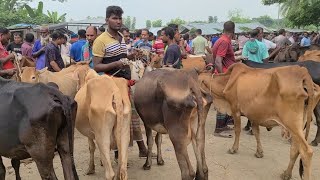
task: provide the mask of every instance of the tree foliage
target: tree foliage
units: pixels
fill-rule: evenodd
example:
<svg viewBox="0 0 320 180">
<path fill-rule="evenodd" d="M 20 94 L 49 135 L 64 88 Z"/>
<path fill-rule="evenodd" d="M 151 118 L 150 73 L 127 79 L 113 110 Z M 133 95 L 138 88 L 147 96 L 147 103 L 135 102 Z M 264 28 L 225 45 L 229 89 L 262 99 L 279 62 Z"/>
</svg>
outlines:
<svg viewBox="0 0 320 180">
<path fill-rule="evenodd" d="M 209 16 L 208 19 L 208 23 L 214 23 L 214 19 L 213 16 Z"/>
<path fill-rule="evenodd" d="M 163 20 L 160 19 L 152 21 L 152 27 L 162 27 L 162 21 Z"/>
<path fill-rule="evenodd" d="M 228 16 L 230 20 L 236 23 L 247 23 L 251 22 L 251 19 L 249 17 L 245 17 L 243 14 L 242 10 L 238 9 L 233 9 L 235 10 L 231 10 L 228 12 Z"/>
<path fill-rule="evenodd" d="M 135 30 L 136 26 L 136 17 L 133 17 L 131 27 L 130 29 L 133 30 Z"/>
<path fill-rule="evenodd" d="M 170 22 L 166 23 L 169 25 L 170 24 L 175 24 L 179 25 L 186 24 L 186 21 L 179 18 L 174 18 L 176 19 L 171 19 Z"/>
<path fill-rule="evenodd" d="M 265 16 L 261 16 L 256 18 L 252 18 L 252 21 L 255 21 L 260 23 L 268 27 L 270 27 L 274 25 L 275 24 L 275 20 L 273 19 L 268 15 L 263 15 Z"/>
<path fill-rule="evenodd" d="M 126 16 L 128 17 L 124 18 L 123 22 L 125 22 L 123 24 L 128 28 L 130 29 L 131 28 L 132 20 L 131 22 L 131 17 L 130 16 Z"/>
<path fill-rule="evenodd" d="M 146 26 L 147 28 L 151 28 L 152 27 L 152 23 L 151 20 L 146 20 Z"/>
</svg>

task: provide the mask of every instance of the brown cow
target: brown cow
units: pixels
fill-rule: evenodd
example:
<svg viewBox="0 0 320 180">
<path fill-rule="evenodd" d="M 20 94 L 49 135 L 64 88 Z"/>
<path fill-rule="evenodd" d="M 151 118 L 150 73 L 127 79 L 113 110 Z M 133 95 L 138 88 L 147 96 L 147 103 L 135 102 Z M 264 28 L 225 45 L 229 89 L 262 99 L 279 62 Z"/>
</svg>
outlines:
<svg viewBox="0 0 320 180">
<path fill-rule="evenodd" d="M 90 154 L 89 168 L 86 174 L 92 174 L 95 172 L 94 157 L 95 145 L 94 141 L 95 139 L 99 149 L 100 150 L 102 162 L 106 170 L 105 175 L 106 179 L 109 180 L 113 179 L 115 175 L 110 160 L 110 146 L 115 147 L 114 141 L 116 141 L 119 152 L 119 162 L 118 179 L 127 180 L 127 167 L 128 149 L 130 137 L 131 105 L 128 94 L 127 80 L 120 78 L 113 78 L 105 75 L 100 76 L 93 70 L 89 70 L 86 77 L 84 86 L 80 89 L 75 98 L 78 104 L 78 109 L 76 119 L 76 128 L 84 135 L 88 138 Z"/>
<path fill-rule="evenodd" d="M 161 153 L 161 134 L 168 134 L 173 144 L 183 180 L 193 180 L 196 175 L 196 179 L 208 179 L 208 168 L 206 164 L 204 147 L 205 145 L 205 123 L 207 114 L 211 103 L 210 99 L 203 100 L 201 92 L 198 85 L 196 72 L 191 73 L 182 70 L 166 69 L 158 69 L 147 73 L 137 82 L 134 97 L 135 106 L 137 111 L 144 123 L 146 130 L 148 146 L 148 156 L 143 168 L 148 171 L 151 167 L 152 161 L 152 149 L 153 143 L 152 130 L 157 131 L 156 142 L 158 151 L 157 162 L 159 166 L 164 164 Z M 192 142 L 197 161 L 197 173 L 195 174 L 193 170 L 188 156 L 187 147 L 191 141 Z M 198 115 L 198 121 L 195 120 Z"/>
<path fill-rule="evenodd" d="M 299 61 L 302 62 L 300 61 L 305 61 L 310 60 L 320 62 L 320 50 L 313 50 L 309 51 L 311 50 L 307 51 L 306 50 L 305 54 L 299 57 Z"/>
<path fill-rule="evenodd" d="M 281 177 L 286 180 L 291 178 L 294 164 L 300 153 L 306 172 L 304 175 L 304 180 L 309 180 L 311 175 L 311 160 L 313 151 L 306 141 L 309 131 L 312 111 L 319 99 L 319 86 L 313 84 L 312 80 L 307 70 L 303 67 L 295 66 L 274 68 L 270 69 L 256 69 L 250 68 L 243 64 L 238 63 L 234 65 L 224 74 L 213 76 L 210 74 L 201 74 L 199 78 L 202 83 L 202 87 L 212 93 L 214 101 L 214 104 L 218 111 L 232 115 L 235 121 L 235 141 L 233 146 L 228 152 L 232 154 L 237 152 L 239 148 L 239 140 L 241 128 L 240 116 L 243 115 L 250 119 L 252 123 L 253 132 L 257 141 L 257 151 L 254 155 L 259 158 L 264 157 L 259 135 L 259 125 L 270 128 L 279 124 L 288 130 L 292 136 L 292 140 L 290 156 L 290 162 L 288 168 Z M 306 134 L 304 138 L 303 134 L 303 128 L 305 124 L 305 119 L 307 119 L 306 124 Z M 300 175 L 303 173 L 300 170 Z"/>
</svg>

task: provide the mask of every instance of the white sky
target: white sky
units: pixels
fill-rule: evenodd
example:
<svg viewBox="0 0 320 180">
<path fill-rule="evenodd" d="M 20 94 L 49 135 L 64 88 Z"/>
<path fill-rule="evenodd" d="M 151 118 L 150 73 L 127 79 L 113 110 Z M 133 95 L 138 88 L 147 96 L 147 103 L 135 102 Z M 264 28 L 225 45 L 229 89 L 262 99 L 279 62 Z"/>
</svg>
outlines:
<svg viewBox="0 0 320 180">
<path fill-rule="evenodd" d="M 67 2 L 61 3 L 57 1 L 47 0 L 42 0 L 44 3 L 44 12 L 51 11 L 56 11 L 60 14 L 67 13 L 67 21 L 71 19 L 78 20 L 86 19 L 87 16 L 95 17 L 98 16 L 105 16 L 106 7 L 110 5 L 118 5 L 122 7 L 124 11 L 124 17 L 129 16 L 135 16 L 137 19 L 137 28 L 141 28 L 145 26 L 145 21 L 148 19 L 153 20 L 162 19 L 164 24 L 172 19 L 178 17 L 188 21 L 199 20 L 207 20 L 209 16 L 218 16 L 218 22 L 228 20 L 228 11 L 231 10 L 238 9 L 242 10 L 245 16 L 254 17 L 258 17 L 266 14 L 274 18 L 278 18 L 278 5 L 268 6 L 262 5 L 261 0 L 67 0 Z M 35 0 L 28 4 L 32 7 L 36 7 L 39 0 Z"/>
</svg>

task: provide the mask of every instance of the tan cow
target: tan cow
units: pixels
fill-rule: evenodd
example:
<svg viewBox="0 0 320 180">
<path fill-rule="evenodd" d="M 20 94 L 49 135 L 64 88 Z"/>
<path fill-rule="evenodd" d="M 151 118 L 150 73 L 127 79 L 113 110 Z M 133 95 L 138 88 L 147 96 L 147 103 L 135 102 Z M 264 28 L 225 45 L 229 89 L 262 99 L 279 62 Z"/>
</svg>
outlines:
<svg viewBox="0 0 320 180">
<path fill-rule="evenodd" d="M 47 68 L 40 70 L 36 70 L 35 67 L 25 67 L 21 75 L 21 82 L 36 83 L 40 82 L 45 83 L 52 82 L 56 83 L 59 87 L 59 89 L 62 93 L 71 97 L 74 98 L 79 88 L 80 84 L 83 84 L 86 73 L 90 68 L 87 63 L 78 63 L 80 64 L 76 64 L 69 66 L 71 67 L 66 68 L 59 72 L 52 72 L 47 70 Z"/>
<path fill-rule="evenodd" d="M 200 70 L 204 69 L 206 64 L 205 65 L 205 61 L 203 57 L 201 56 L 188 56 L 188 58 L 186 59 L 182 59 L 183 70 L 191 70 L 195 68 Z"/>
<path fill-rule="evenodd" d="M 252 123 L 253 132 L 257 141 L 257 151 L 254 155 L 259 158 L 264 157 L 259 135 L 259 126 L 263 126 L 270 128 L 279 124 L 288 130 L 292 136 L 292 140 L 289 166 L 282 176 L 283 179 L 287 180 L 291 178 L 294 164 L 300 153 L 305 170 L 304 179 L 309 180 L 311 175 L 311 162 L 313 151 L 306 141 L 309 131 L 312 111 L 319 99 L 319 86 L 313 84 L 312 80 L 308 72 L 305 68 L 297 66 L 292 66 L 267 69 L 256 69 L 250 68 L 243 64 L 234 64 L 225 74 L 217 75 L 201 74 L 199 78 L 203 89 L 210 91 L 213 97 L 215 106 L 219 112 L 226 113 L 233 116 L 235 123 L 235 141 L 233 146 L 228 152 L 232 154 L 237 152 L 239 148 L 239 140 L 241 128 L 240 116 L 243 115 L 250 119 Z M 306 122 L 306 136 L 303 135 L 303 128 Z M 299 174 L 302 175 L 302 170 Z"/>
<path fill-rule="evenodd" d="M 305 61 L 310 60 L 320 62 L 320 50 L 309 50 L 307 51 L 306 51 L 304 55 L 300 56 L 298 61 Z"/>
<path fill-rule="evenodd" d="M 119 151 L 119 162 L 118 179 L 127 179 L 127 169 L 128 149 L 130 137 L 131 107 L 128 92 L 127 80 L 120 78 L 113 78 L 105 75 L 99 76 L 94 70 L 89 70 L 85 79 L 86 83 L 84 85 L 79 91 L 75 97 L 78 104 L 78 108 L 76 120 L 76 128 L 84 135 L 88 138 L 90 154 L 89 168 L 86 174 L 92 174 L 95 172 L 94 157 L 95 145 L 94 140 L 96 140 L 101 156 L 102 162 L 106 170 L 105 174 L 106 180 L 112 180 L 115 176 L 110 159 L 110 146 L 115 147 L 114 141 L 116 141 L 116 145 Z"/>
</svg>

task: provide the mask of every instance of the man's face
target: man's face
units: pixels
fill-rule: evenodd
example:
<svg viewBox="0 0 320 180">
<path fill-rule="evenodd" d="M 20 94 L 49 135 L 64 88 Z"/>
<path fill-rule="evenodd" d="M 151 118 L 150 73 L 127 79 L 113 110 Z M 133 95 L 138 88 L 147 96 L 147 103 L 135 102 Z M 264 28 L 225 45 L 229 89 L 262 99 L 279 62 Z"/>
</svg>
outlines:
<svg viewBox="0 0 320 180">
<path fill-rule="evenodd" d="M 176 42 L 179 42 L 180 40 L 180 33 L 177 29 L 175 32 L 174 40 L 175 38 Z"/>
<path fill-rule="evenodd" d="M 41 32 L 40 30 L 40 34 L 42 38 L 47 38 L 49 34 L 50 33 L 46 30 L 42 30 Z"/>
<path fill-rule="evenodd" d="M 123 31 L 123 33 L 124 39 L 127 44 L 130 42 L 130 33 L 127 31 Z"/>
<path fill-rule="evenodd" d="M 308 33 L 304 33 L 304 37 L 308 37 Z"/>
<path fill-rule="evenodd" d="M 118 31 L 121 29 L 122 25 L 122 16 L 118 16 L 113 14 L 108 18 L 107 17 L 106 21 L 108 25 L 109 28 L 113 30 Z"/>
<path fill-rule="evenodd" d="M 258 39 L 262 39 L 264 34 L 265 33 L 261 30 L 259 30 Z"/>
<path fill-rule="evenodd" d="M 94 40 L 96 39 L 97 35 L 96 31 L 92 28 L 88 28 L 86 32 L 86 38 L 90 44 L 93 44 Z"/>
<path fill-rule="evenodd" d="M 22 37 L 18 36 L 20 35 L 15 35 L 14 38 L 14 43 L 17 44 L 21 44 L 22 42 Z"/>
<path fill-rule="evenodd" d="M 148 32 L 143 30 L 141 34 L 141 39 L 145 40 L 143 41 L 148 41 L 149 39 L 149 33 Z"/>
<path fill-rule="evenodd" d="M 168 38 L 163 30 L 161 33 L 161 38 L 163 42 L 163 43 L 167 43 L 168 42 Z"/>
<path fill-rule="evenodd" d="M 12 34 L 8 33 L 6 34 L 0 34 L 1 39 L 1 43 L 3 44 L 7 44 L 9 42 L 11 35 Z"/>
</svg>

